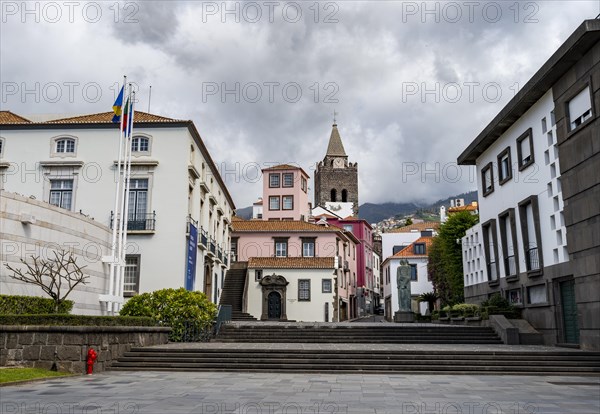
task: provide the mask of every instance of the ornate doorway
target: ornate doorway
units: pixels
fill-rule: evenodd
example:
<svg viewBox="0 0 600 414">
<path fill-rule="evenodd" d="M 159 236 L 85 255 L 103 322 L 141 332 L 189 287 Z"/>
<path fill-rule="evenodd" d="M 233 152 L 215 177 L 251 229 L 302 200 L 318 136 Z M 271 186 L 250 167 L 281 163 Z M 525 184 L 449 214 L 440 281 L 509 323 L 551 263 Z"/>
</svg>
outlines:
<svg viewBox="0 0 600 414">
<path fill-rule="evenodd" d="M 265 276 L 261 279 L 260 284 L 262 288 L 262 311 L 261 320 L 287 320 L 286 309 L 286 296 L 287 286 L 289 283 L 283 276 L 274 274 Z"/>
<path fill-rule="evenodd" d="M 281 295 L 277 292 L 270 292 L 268 296 L 268 319 L 281 319 Z"/>
</svg>

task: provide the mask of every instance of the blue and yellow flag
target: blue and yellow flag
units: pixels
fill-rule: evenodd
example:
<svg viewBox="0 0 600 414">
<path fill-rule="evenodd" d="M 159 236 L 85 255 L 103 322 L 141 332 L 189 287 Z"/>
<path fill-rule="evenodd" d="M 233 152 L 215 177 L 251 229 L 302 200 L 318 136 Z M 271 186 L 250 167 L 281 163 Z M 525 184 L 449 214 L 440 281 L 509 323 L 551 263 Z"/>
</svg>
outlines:
<svg viewBox="0 0 600 414">
<path fill-rule="evenodd" d="M 121 89 L 119 94 L 114 104 L 113 105 L 113 111 L 115 115 L 113 116 L 112 121 L 114 123 L 119 123 L 122 112 L 123 99 L 124 89 L 124 85 Z"/>
</svg>

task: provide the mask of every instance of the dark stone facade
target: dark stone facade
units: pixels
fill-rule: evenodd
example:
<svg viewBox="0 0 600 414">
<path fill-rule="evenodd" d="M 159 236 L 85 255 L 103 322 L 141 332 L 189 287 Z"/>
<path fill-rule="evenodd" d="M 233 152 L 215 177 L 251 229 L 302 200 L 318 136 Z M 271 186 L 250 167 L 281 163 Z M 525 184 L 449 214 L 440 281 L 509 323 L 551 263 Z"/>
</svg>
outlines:
<svg viewBox="0 0 600 414">
<path fill-rule="evenodd" d="M 113 362 L 133 347 L 167 344 L 170 328 L 162 327 L 98 327 L 76 326 L 0 326 L 0 366 L 20 366 L 50 369 L 55 361 L 59 371 L 67 371 L 73 373 L 85 374 L 87 353 L 90 346 L 98 353 L 98 358 L 94 366 L 94 372 L 101 372 L 110 367 Z"/>
<path fill-rule="evenodd" d="M 353 208 L 354 215 L 358 217 L 358 207 L 359 203 L 358 188 L 358 168 L 357 163 L 348 163 L 346 158 L 343 167 L 338 168 L 332 165 L 333 160 L 329 157 L 325 157 L 324 161 L 317 164 L 317 169 L 315 173 L 315 204 L 319 206 L 324 206 L 326 202 L 335 201 L 330 198 L 333 189 L 336 193 L 336 202 L 343 202 L 342 195 L 345 190 L 347 195 L 346 201 L 354 203 Z"/>
<path fill-rule="evenodd" d="M 561 174 L 561 178 L 568 251 L 570 256 L 571 275 L 575 283 L 575 295 L 577 306 L 580 346 L 584 349 L 600 350 L 600 42 L 591 47 L 552 87 L 557 125 L 557 135 Z M 570 132 L 568 118 L 568 102 L 588 85 L 591 93 L 592 117 Z"/>
</svg>

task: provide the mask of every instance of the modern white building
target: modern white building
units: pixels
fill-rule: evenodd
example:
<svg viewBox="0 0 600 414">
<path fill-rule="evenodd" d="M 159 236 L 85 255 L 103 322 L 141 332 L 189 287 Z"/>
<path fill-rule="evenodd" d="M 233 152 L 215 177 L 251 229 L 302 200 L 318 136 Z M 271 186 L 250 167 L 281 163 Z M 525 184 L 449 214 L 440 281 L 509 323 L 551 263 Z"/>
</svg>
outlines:
<svg viewBox="0 0 600 414">
<path fill-rule="evenodd" d="M 393 255 L 384 260 L 381 266 L 383 278 L 383 293 L 386 319 L 393 320 L 394 313 L 399 310 L 398 301 L 398 293 L 397 274 L 398 268 L 403 260 L 406 260 L 411 267 L 411 286 L 412 308 L 413 312 L 424 314 L 427 310 L 427 303 L 419 303 L 418 298 L 421 294 L 426 293 L 433 292 L 433 285 L 428 276 L 428 251 L 432 243 L 433 237 L 429 236 L 424 236 L 416 239 L 415 241 Z"/>
<path fill-rule="evenodd" d="M 132 168 L 124 295 L 129 296 L 158 289 L 184 287 L 205 292 L 214 302 L 218 300 L 225 273 L 229 265 L 231 219 L 235 205 L 193 121 L 178 120 L 136 111 L 132 148 Z M 4 110 L 0 115 L 0 178 L 4 189 L 43 201 L 72 212 L 78 212 L 110 228 L 117 220 L 113 213 L 115 197 L 119 134 L 117 125 L 111 122 L 112 112 L 34 122 Z M 188 249 L 191 240 L 196 249 Z"/>
<path fill-rule="evenodd" d="M 382 247 L 382 258 L 385 259 L 393 255 L 409 245 L 421 237 L 426 236 L 435 236 L 440 226 L 440 222 L 421 222 L 397 228 L 387 232 L 381 233 Z"/>
<path fill-rule="evenodd" d="M 599 212 L 600 177 L 598 104 L 600 97 L 600 20 L 588 20 L 581 25 L 506 106 L 458 157 L 459 164 L 477 166 L 480 223 L 469 230 L 462 240 L 464 269 L 465 297 L 468 302 L 481 302 L 497 292 L 523 310 L 523 316 L 537 329 L 542 332 L 546 343 L 577 345 L 590 349 L 600 349 L 600 331 L 598 322 L 600 274 Z"/>
</svg>

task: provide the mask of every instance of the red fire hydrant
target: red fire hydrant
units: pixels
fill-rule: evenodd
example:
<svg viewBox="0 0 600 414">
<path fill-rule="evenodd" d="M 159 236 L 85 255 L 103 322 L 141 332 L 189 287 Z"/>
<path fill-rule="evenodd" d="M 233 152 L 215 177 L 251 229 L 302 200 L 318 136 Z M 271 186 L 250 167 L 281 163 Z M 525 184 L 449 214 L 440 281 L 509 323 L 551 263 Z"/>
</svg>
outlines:
<svg viewBox="0 0 600 414">
<path fill-rule="evenodd" d="M 87 355 L 87 374 L 90 375 L 93 373 L 93 366 L 96 360 L 98 355 L 97 354 L 93 348 L 89 348 Z"/>
</svg>

